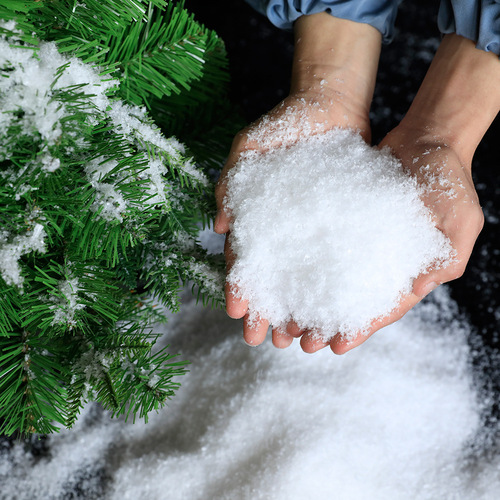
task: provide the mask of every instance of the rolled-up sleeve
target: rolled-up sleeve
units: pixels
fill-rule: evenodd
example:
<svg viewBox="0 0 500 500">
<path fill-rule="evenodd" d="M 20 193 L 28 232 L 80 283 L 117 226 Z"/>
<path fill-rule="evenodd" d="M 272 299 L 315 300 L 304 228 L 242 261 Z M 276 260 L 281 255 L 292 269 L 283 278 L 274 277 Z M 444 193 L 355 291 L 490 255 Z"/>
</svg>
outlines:
<svg viewBox="0 0 500 500">
<path fill-rule="evenodd" d="M 308 15 L 326 11 L 336 17 L 362 23 L 369 24 L 377 29 L 382 34 L 383 42 L 388 43 L 392 40 L 394 33 L 394 25 L 398 7 L 402 0 L 325 0 L 321 1 L 315 0 L 246 0 L 249 4 L 268 17 L 271 22 L 276 26 L 283 29 L 291 29 L 294 21 L 303 15 Z"/>
<path fill-rule="evenodd" d="M 455 33 L 476 42 L 477 48 L 495 53 L 500 56 L 500 0 L 441 0 L 438 16 L 438 27 L 443 34 Z"/>
</svg>

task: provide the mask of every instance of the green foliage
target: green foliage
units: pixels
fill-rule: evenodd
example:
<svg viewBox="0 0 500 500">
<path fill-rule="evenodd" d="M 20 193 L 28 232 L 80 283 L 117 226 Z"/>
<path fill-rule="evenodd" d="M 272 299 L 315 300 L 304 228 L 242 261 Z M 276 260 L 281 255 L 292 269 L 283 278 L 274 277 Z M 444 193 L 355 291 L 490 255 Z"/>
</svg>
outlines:
<svg viewBox="0 0 500 500">
<path fill-rule="evenodd" d="M 230 112 L 224 92 L 227 76 L 224 46 L 215 34 L 197 23 L 181 4 L 159 0 L 87 0 L 84 4 L 71 0 L 49 0 L 38 2 L 3 0 L 0 11 L 0 269 L 0 433 L 50 433 L 61 425 L 72 426 L 84 402 L 98 400 L 116 416 L 147 418 L 148 412 L 159 409 L 175 392 L 179 385 L 176 378 L 185 372 L 186 361 L 177 361 L 164 349 L 152 355 L 157 336 L 151 333 L 151 324 L 166 320 L 162 308 L 179 311 L 179 290 L 189 281 L 200 299 L 217 307 L 223 303 L 222 256 L 209 256 L 197 241 L 198 230 L 213 217 L 212 181 L 206 173 L 219 164 L 237 125 L 226 117 Z M 187 149 L 172 136 L 186 137 Z M 199 166 L 189 155 L 199 151 Z"/>
<path fill-rule="evenodd" d="M 206 50 L 219 52 L 219 68 L 225 65 L 222 44 L 214 33 L 203 29 L 183 7 L 182 2 L 175 3 L 162 0 L 144 1 L 89 0 L 84 3 L 74 2 L 44 1 L 43 18 L 36 16 L 32 21 L 34 29 L 40 39 L 57 42 L 60 52 L 68 52 L 88 63 L 92 63 L 104 68 L 114 77 L 123 76 L 119 94 L 129 103 L 149 106 L 151 99 L 178 94 L 190 89 L 190 82 L 199 80 L 203 77 L 210 79 L 212 83 L 219 84 L 227 78 L 217 70 L 207 74 L 204 67 Z M 181 102 L 187 100 L 184 93 L 180 98 Z"/>
</svg>

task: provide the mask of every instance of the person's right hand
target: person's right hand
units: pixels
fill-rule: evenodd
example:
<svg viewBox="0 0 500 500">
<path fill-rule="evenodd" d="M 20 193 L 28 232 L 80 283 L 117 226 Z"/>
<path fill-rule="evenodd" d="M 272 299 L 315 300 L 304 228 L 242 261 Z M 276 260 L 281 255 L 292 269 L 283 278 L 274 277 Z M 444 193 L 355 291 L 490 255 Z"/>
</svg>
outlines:
<svg viewBox="0 0 500 500">
<path fill-rule="evenodd" d="M 231 214 L 226 212 L 224 205 L 228 172 L 233 168 L 242 152 L 252 150 L 263 152 L 271 148 L 292 144 L 302 137 L 324 132 L 336 128 L 348 128 L 358 131 L 366 141 L 370 142 L 369 111 L 375 80 L 381 40 L 380 34 L 371 26 L 335 18 L 328 14 L 323 13 L 299 18 L 295 25 L 296 42 L 290 95 L 268 113 L 235 136 L 232 147 L 216 188 L 216 198 L 218 210 L 214 228 L 217 233 L 226 234 L 225 254 L 228 272 L 237 257 L 232 251 L 230 234 Z M 244 340 L 251 345 L 259 345 L 265 338 L 270 323 L 264 317 L 257 322 L 249 322 L 248 303 L 240 298 L 239 292 L 226 283 L 226 308 L 228 315 L 234 318 L 244 318 Z M 292 320 L 284 331 L 273 328 L 273 342 L 276 347 L 284 348 L 290 345 L 294 338 L 304 334 Z M 311 183 L 319 181 L 311 179 Z"/>
<path fill-rule="evenodd" d="M 228 273 L 236 257 L 231 249 L 231 237 L 229 233 L 231 216 L 224 208 L 224 199 L 226 195 L 227 173 L 233 168 L 242 152 L 250 150 L 264 151 L 284 145 L 292 144 L 302 137 L 324 132 L 338 127 L 359 130 L 366 141 L 370 138 L 368 116 L 355 108 L 355 103 L 350 104 L 330 90 L 324 89 L 322 94 L 304 91 L 290 96 L 256 122 L 239 133 L 235 138 L 227 161 L 216 188 L 216 197 L 218 212 L 214 227 L 217 233 L 226 234 L 225 253 Z M 259 345 L 264 339 L 270 323 L 263 317 L 258 323 L 249 323 L 248 318 L 248 303 L 240 298 L 237 290 L 226 283 L 226 309 L 229 316 L 233 318 L 245 317 L 244 326 L 244 340 L 251 345 Z M 273 344 L 278 347 L 288 347 L 294 338 L 304 333 L 291 323 L 285 332 L 273 328 Z M 317 178 L 310 181 L 317 182 Z"/>
<path fill-rule="evenodd" d="M 385 137 L 380 146 L 388 146 L 402 162 L 403 166 L 427 190 L 422 200 L 429 210 L 437 227 L 448 237 L 456 253 L 454 261 L 442 268 L 430 269 L 414 280 L 412 293 L 402 298 L 397 308 L 388 315 L 373 321 L 367 333 L 357 335 L 353 341 L 348 341 L 337 335 L 330 342 L 331 350 L 340 355 L 360 345 L 371 335 L 383 327 L 399 319 L 437 285 L 459 278 L 463 273 L 484 220 L 472 179 L 471 166 L 474 153 L 483 136 L 500 109 L 500 65 L 497 55 L 477 49 L 474 42 L 455 34 L 445 36 L 410 108 L 400 124 Z M 311 352 L 323 348 L 324 344 L 306 334 L 301 339 L 303 349 Z"/>
</svg>

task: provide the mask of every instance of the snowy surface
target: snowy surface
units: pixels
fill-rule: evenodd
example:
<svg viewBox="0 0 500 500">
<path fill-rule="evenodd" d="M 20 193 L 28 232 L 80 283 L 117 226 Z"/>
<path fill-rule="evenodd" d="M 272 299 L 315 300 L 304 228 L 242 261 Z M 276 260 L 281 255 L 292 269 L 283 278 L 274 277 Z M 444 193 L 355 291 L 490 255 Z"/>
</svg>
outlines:
<svg viewBox="0 0 500 500">
<path fill-rule="evenodd" d="M 339 358 L 326 349 L 313 355 L 304 354 L 296 344 L 285 350 L 276 350 L 269 341 L 254 349 L 243 343 L 240 322 L 229 319 L 224 312 L 199 307 L 187 296 L 181 313 L 170 318 L 162 341 L 192 363 L 177 395 L 163 411 L 152 415 L 149 424 L 112 421 L 95 406 L 89 406 L 73 430 L 49 437 L 50 453 L 42 458 L 34 457 L 19 444 L 0 454 L 1 500 L 83 498 L 87 499 L 218 500 L 306 500 L 401 500 L 432 499 L 483 500 L 498 499 L 500 462 L 490 463 L 473 453 L 472 442 L 478 440 L 480 405 L 471 386 L 466 338 L 470 327 L 458 318 L 456 307 L 443 289 L 437 289 L 429 299 L 396 324 L 381 331 L 361 347 Z"/>
<path fill-rule="evenodd" d="M 401 164 L 389 151 L 371 147 L 355 131 L 336 129 L 325 133 L 302 138 L 295 144 L 266 151 L 245 151 L 229 174 L 225 204 L 232 216 L 231 245 L 237 257 L 227 280 L 236 286 L 242 298 L 249 301 L 249 310 L 257 317 L 265 318 L 276 327 L 284 327 L 292 319 L 300 328 L 315 330 L 327 339 L 339 332 L 349 336 L 367 328 L 372 320 L 386 315 L 397 306 L 402 296 L 411 293 L 413 279 L 432 267 L 438 267 L 449 262 L 452 251 L 451 245 L 442 232 L 435 228 L 429 212 L 419 197 L 425 191 L 415 178 L 405 173 Z"/>
</svg>

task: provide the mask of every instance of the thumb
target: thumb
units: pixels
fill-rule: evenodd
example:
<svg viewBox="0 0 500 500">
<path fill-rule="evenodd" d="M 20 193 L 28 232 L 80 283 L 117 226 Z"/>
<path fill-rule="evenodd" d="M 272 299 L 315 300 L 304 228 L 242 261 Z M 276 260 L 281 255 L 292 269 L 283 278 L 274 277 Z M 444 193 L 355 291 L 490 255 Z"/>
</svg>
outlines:
<svg viewBox="0 0 500 500">
<path fill-rule="evenodd" d="M 431 292 L 441 284 L 460 278 L 464 273 L 468 259 L 461 259 L 456 258 L 451 263 L 444 268 L 430 271 L 414 280 L 413 287 L 413 293 L 419 297 L 423 298 Z"/>
<path fill-rule="evenodd" d="M 230 216 L 227 211 L 224 205 L 224 200 L 226 195 L 227 189 L 227 181 L 225 177 L 220 179 L 216 186 L 215 191 L 215 195 L 217 208 L 217 212 L 216 217 L 214 223 L 214 231 L 219 234 L 223 234 L 229 231 L 230 220 Z"/>
</svg>

